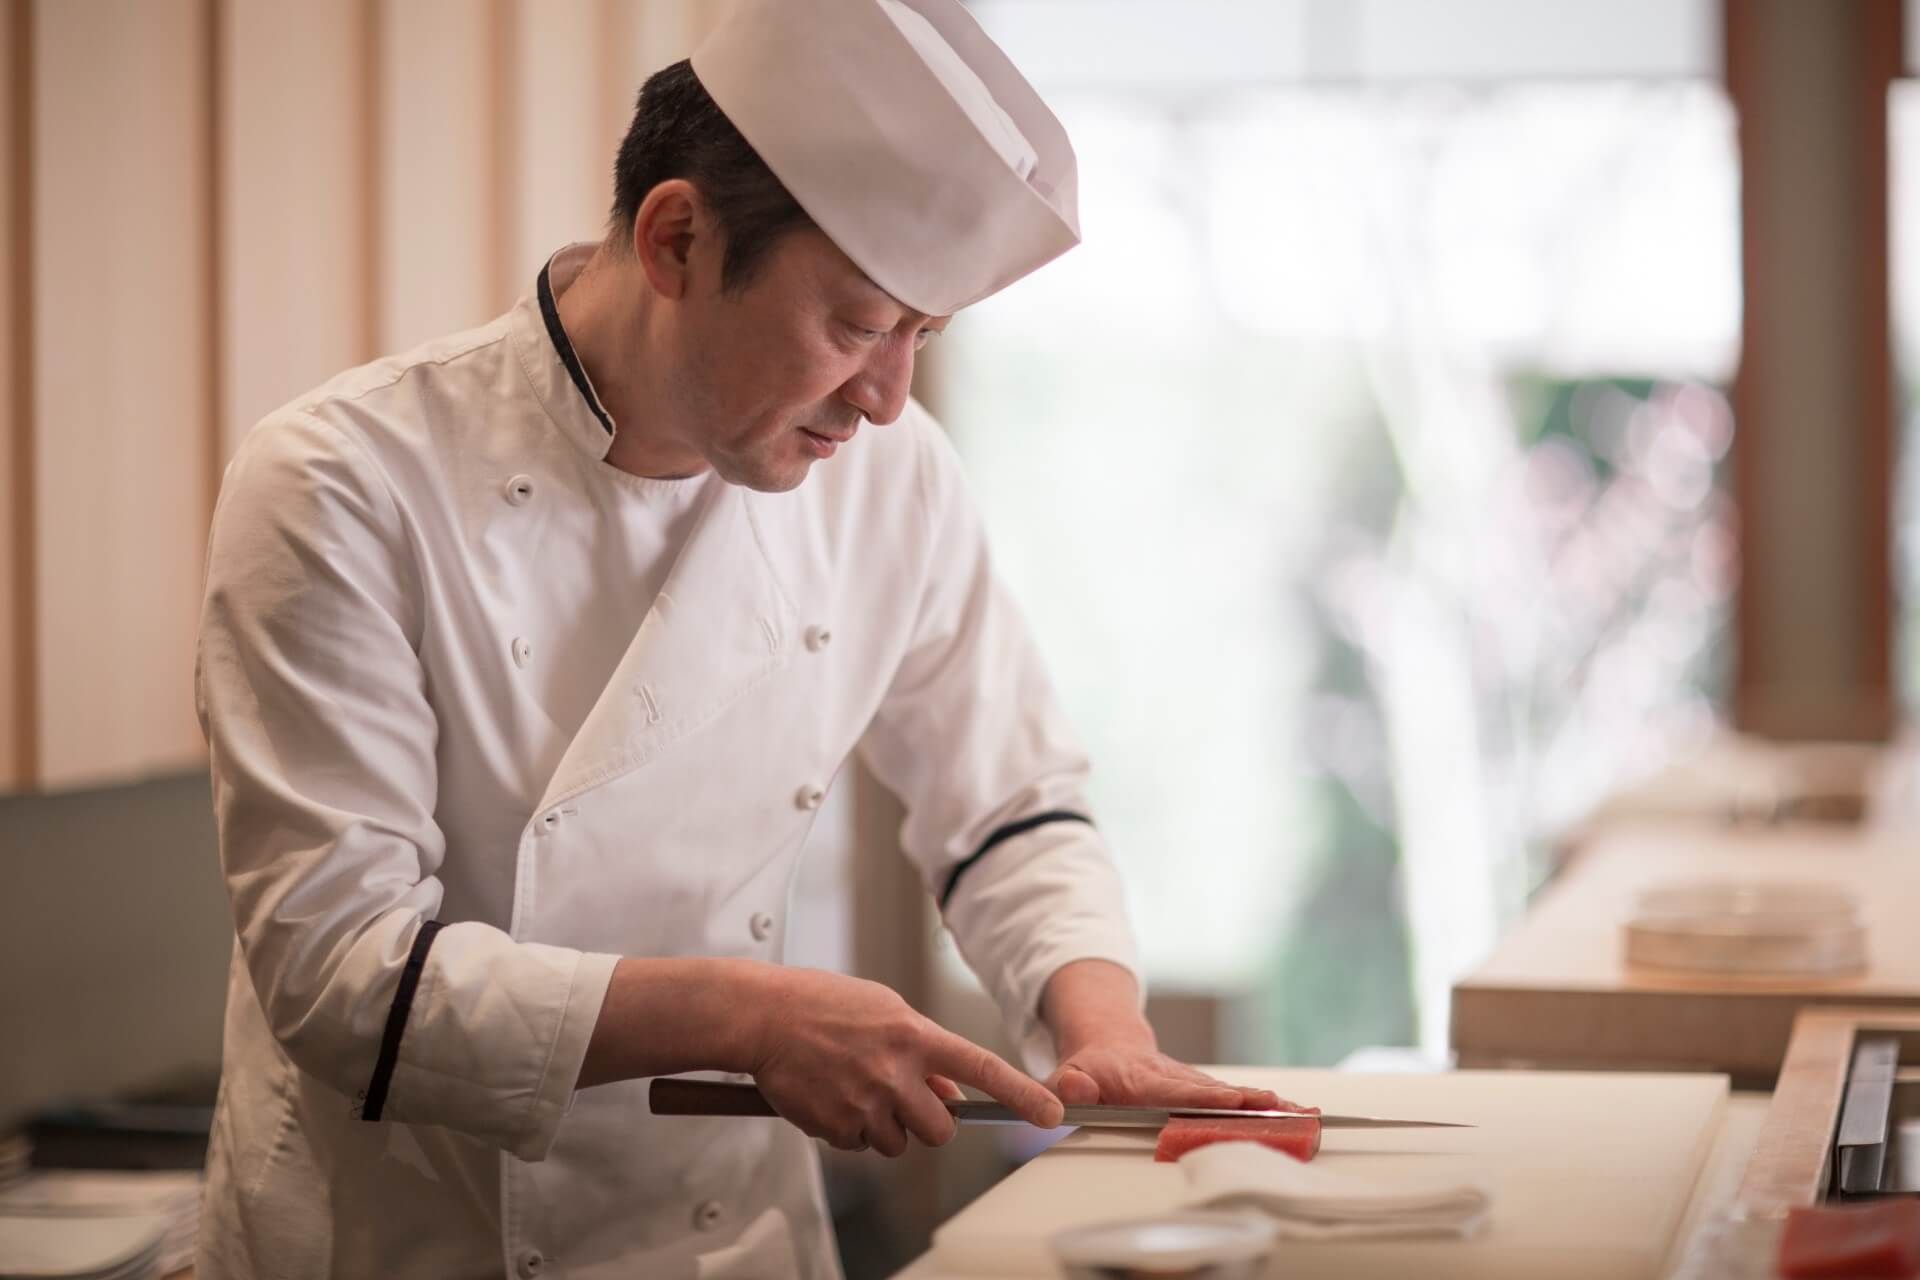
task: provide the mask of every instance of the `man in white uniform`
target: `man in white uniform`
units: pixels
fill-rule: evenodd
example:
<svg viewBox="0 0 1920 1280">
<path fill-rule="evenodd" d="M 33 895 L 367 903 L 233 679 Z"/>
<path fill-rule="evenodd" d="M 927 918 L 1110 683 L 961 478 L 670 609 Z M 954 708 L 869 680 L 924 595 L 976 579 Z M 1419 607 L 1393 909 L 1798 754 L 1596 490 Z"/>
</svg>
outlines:
<svg viewBox="0 0 1920 1280">
<path fill-rule="evenodd" d="M 1082 797 L 1086 770 L 1015 610 L 995 580 L 956 460 L 936 425 L 907 397 L 915 351 L 958 310 L 1052 258 L 1076 241 L 1073 157 L 1057 121 L 955 0 L 745 0 L 693 57 L 648 81 L 617 163 L 615 210 L 606 240 L 556 253 L 525 300 L 492 324 L 347 373 L 267 416 L 228 470 L 213 531 L 197 681 L 236 933 L 199 1277 L 834 1277 L 838 1271 L 811 1138 L 888 1155 L 953 1135 L 941 1098 L 972 1084 L 1048 1126 L 1064 1100 L 1273 1107 L 1272 1094 L 1226 1086 L 1160 1054 L 1145 1020 L 1119 883 Z M 963 953 L 994 995 L 1034 1078 L 927 1021 L 878 984 L 779 964 L 797 856 L 826 789 L 854 749 L 908 807 L 903 843 Z M 646 1079 L 692 1071 L 756 1081 L 785 1120 L 658 1118 L 647 1109 Z"/>
</svg>

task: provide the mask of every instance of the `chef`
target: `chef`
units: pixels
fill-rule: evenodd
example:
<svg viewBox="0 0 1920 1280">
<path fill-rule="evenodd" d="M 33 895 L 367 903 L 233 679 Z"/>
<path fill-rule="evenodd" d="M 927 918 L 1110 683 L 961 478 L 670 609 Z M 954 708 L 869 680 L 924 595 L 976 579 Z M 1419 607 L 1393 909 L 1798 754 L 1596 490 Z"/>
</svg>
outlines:
<svg viewBox="0 0 1920 1280">
<path fill-rule="evenodd" d="M 890 1155 L 953 1135 L 942 1101 L 968 1084 L 1051 1126 L 1065 1101 L 1274 1107 L 1272 1094 L 1228 1086 L 1159 1054 L 1146 1021 L 1120 885 L 1084 798 L 1087 770 L 1016 611 L 997 580 L 954 453 L 908 392 L 915 353 L 957 313 L 1076 243 L 1074 158 L 1060 124 L 956 0 L 742 0 L 691 58 L 649 79 L 617 161 L 615 207 L 606 239 L 556 253 L 522 302 L 491 324 L 340 375 L 261 421 L 228 467 L 212 533 L 196 682 L 236 934 L 198 1270 L 199 1277 L 836 1277 L 813 1140 Z M 798 856 L 827 791 L 854 751 L 908 808 L 902 843 L 962 953 L 996 998 L 1030 1075 L 921 1017 L 882 985 L 781 964 Z M 784 1121 L 651 1116 L 646 1079 L 696 1071 L 759 1084 Z"/>
</svg>

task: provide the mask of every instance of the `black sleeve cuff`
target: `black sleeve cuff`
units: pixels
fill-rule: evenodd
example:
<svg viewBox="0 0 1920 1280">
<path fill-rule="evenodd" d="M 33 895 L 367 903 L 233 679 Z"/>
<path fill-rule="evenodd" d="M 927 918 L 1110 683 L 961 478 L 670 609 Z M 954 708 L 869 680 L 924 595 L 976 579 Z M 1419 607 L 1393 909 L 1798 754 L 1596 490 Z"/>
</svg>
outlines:
<svg viewBox="0 0 1920 1280">
<path fill-rule="evenodd" d="M 373 1074 L 363 1097 L 361 1119 L 376 1122 L 381 1119 L 414 994 L 435 935 L 442 927 L 441 923 L 429 920 L 422 922 L 414 940 L 389 1012 Z"/>
<path fill-rule="evenodd" d="M 939 909 L 944 912 L 962 875 L 996 846 L 1010 839 L 1042 826 L 1058 822 L 1076 822 L 1091 825 L 1092 819 L 1076 812 L 1060 810 L 1042 813 L 1008 823 L 993 831 L 973 853 L 956 865 L 949 874 L 938 900 Z"/>
</svg>

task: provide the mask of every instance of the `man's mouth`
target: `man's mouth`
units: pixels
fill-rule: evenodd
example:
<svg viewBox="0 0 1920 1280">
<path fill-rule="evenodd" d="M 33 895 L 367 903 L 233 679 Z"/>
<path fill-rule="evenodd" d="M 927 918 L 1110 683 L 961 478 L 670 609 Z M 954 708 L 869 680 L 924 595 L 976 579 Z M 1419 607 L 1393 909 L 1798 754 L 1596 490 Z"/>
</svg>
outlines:
<svg viewBox="0 0 1920 1280">
<path fill-rule="evenodd" d="M 831 457 L 839 445 L 844 444 L 851 440 L 858 427 L 841 432 L 832 433 L 806 428 L 799 429 L 806 438 L 810 449 L 817 457 L 824 458 Z"/>
</svg>

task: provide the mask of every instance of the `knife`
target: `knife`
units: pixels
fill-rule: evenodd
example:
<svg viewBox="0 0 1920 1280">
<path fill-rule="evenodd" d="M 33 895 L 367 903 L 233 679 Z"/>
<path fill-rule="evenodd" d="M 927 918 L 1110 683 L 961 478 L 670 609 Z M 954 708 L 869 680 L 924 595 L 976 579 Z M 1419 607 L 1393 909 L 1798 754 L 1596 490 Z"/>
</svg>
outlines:
<svg viewBox="0 0 1920 1280">
<path fill-rule="evenodd" d="M 1172 1118 L 1265 1119 L 1305 1118 L 1318 1120 L 1324 1128 L 1341 1129 L 1413 1128 L 1473 1128 L 1470 1124 L 1424 1120 L 1403 1120 L 1366 1116 L 1319 1114 L 1295 1111 L 1139 1107 L 1095 1104 L 1066 1106 L 1063 1125 L 1106 1127 L 1162 1127 Z M 657 1115 L 778 1117 L 778 1113 L 755 1085 L 666 1077 L 653 1080 L 649 1092 L 650 1110 Z M 1011 1109 L 996 1101 L 946 1101 L 947 1108 L 959 1123 L 1025 1123 Z"/>
</svg>

